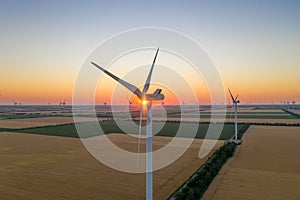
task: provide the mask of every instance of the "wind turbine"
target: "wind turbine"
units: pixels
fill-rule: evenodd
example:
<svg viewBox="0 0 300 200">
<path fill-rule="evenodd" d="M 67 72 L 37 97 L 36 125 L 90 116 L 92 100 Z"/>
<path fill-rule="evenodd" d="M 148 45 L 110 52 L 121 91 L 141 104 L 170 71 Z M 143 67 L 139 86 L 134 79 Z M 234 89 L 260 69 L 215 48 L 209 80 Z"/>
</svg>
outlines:
<svg viewBox="0 0 300 200">
<path fill-rule="evenodd" d="M 164 116 L 164 107 L 165 109 L 164 105 L 164 101 L 161 102 L 162 107 L 162 111 L 161 115 Z"/>
<path fill-rule="evenodd" d="M 235 111 L 235 138 L 234 142 L 238 144 L 239 143 L 241 142 L 239 140 L 238 142 L 237 133 L 237 104 L 241 102 L 237 99 L 239 95 L 238 95 L 234 98 L 229 88 L 228 89 L 233 102 L 233 104 Z"/>
<path fill-rule="evenodd" d="M 152 74 L 155 63 L 159 51 L 159 47 L 157 50 L 151 67 L 149 73 L 142 91 L 137 87 L 125 81 L 106 70 L 101 67 L 95 63 L 91 62 L 93 65 L 105 73 L 118 82 L 130 91 L 137 96 L 140 101 L 140 118 L 138 138 L 138 154 L 139 156 L 140 142 L 141 129 L 142 121 L 142 104 L 146 102 L 147 106 L 147 110 L 146 113 L 147 117 L 146 134 L 146 200 L 152 200 L 152 191 L 153 187 L 152 176 L 152 101 L 159 100 L 163 100 L 165 96 L 161 93 L 163 89 L 156 89 L 154 93 L 150 94 L 147 94 L 150 84 Z"/>
<path fill-rule="evenodd" d="M 16 107 L 18 104 L 14 99 L 13 102 Z"/>
<path fill-rule="evenodd" d="M 132 101 L 128 98 L 129 109 L 129 113 L 132 118 L 132 107 L 133 101 Z"/>
<path fill-rule="evenodd" d="M 295 109 L 295 103 L 296 103 L 293 99 L 292 105 L 293 103 L 293 109 Z"/>
<path fill-rule="evenodd" d="M 15 116 L 17 111 L 18 101 L 17 103 L 14 99 L 13 101 L 14 107 L 14 114 Z M 12 108 L 12 110 L 13 110 L 13 109 Z"/>
<path fill-rule="evenodd" d="M 66 116 L 65 108 L 66 104 L 66 101 L 65 98 L 63 102 L 60 101 L 60 105 L 59 103 L 60 107 L 62 104 L 63 108 L 63 112 Z"/>
<path fill-rule="evenodd" d="M 104 115 L 106 115 L 107 107 L 107 102 L 105 101 L 103 102 L 104 108 L 103 116 Z"/>
</svg>

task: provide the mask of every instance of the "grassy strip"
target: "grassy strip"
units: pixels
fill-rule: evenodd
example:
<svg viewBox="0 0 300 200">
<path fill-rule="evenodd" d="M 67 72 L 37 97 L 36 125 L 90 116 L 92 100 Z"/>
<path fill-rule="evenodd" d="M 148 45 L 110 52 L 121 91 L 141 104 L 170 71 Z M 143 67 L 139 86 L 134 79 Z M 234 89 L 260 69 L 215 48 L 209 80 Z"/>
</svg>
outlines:
<svg viewBox="0 0 300 200">
<path fill-rule="evenodd" d="M 189 200 L 200 199 L 215 177 L 221 169 L 223 165 L 228 159 L 228 158 L 232 157 L 235 151 L 237 145 L 234 143 L 227 143 L 214 153 L 201 168 L 186 181 L 176 192 L 171 195 L 169 199 L 182 200 Z M 238 137 L 241 138 L 242 136 L 249 127 L 246 123 L 239 131 Z"/>
<path fill-rule="evenodd" d="M 0 132 L 9 132 L 13 131 L 13 129 L 7 128 L 0 128 Z"/>
<path fill-rule="evenodd" d="M 175 192 L 174 196 L 176 200 L 185 200 L 200 199 L 213 180 L 220 170 L 225 162 L 226 162 L 228 158 L 232 156 L 235 150 L 236 146 L 236 144 L 232 143 L 228 143 L 215 152 L 215 153 L 209 160 L 209 162 L 205 163 L 204 167 L 192 177 L 192 178 L 182 189 L 182 190 Z"/>
</svg>

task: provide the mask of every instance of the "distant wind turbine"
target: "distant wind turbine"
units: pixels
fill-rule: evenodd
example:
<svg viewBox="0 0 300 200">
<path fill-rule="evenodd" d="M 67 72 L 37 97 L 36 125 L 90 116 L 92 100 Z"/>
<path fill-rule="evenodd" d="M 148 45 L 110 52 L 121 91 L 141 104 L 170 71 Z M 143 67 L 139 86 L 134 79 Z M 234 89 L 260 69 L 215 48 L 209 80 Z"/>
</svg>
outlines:
<svg viewBox="0 0 300 200">
<path fill-rule="evenodd" d="M 66 116 L 65 108 L 66 104 L 66 100 L 64 98 L 64 101 L 60 101 L 60 104 L 58 105 L 63 106 L 62 108 L 63 110 L 63 112 Z"/>
<path fill-rule="evenodd" d="M 292 103 L 293 105 L 293 109 L 295 109 L 295 103 L 297 102 L 293 101 Z"/>
<path fill-rule="evenodd" d="M 18 104 L 14 99 L 13 102 L 16 107 Z"/>
<path fill-rule="evenodd" d="M 235 143 L 240 143 L 240 141 L 238 141 L 237 134 L 237 104 L 241 102 L 237 99 L 239 95 L 238 95 L 234 98 L 229 88 L 228 88 L 230 95 L 232 99 L 233 104 L 235 111 Z"/>
<path fill-rule="evenodd" d="M 146 137 L 146 200 L 152 200 L 152 195 L 153 195 L 152 191 L 153 187 L 152 176 L 152 101 L 159 100 L 163 100 L 165 96 L 161 93 L 163 89 L 156 89 L 153 94 L 147 94 L 150 84 L 152 74 L 155 63 L 159 51 L 158 47 L 152 65 L 144 86 L 142 91 L 135 86 L 125 81 L 106 70 L 101 67 L 95 63 L 91 62 L 93 65 L 105 73 L 118 82 L 130 91 L 137 96 L 140 101 L 140 118 L 138 138 L 138 154 L 139 156 L 140 144 L 140 140 L 142 121 L 142 104 L 147 104 L 147 109 L 146 116 L 147 114 Z"/>
<path fill-rule="evenodd" d="M 130 116 L 132 117 L 132 107 L 133 101 L 132 101 L 129 99 L 128 98 L 129 111 Z"/>
<path fill-rule="evenodd" d="M 162 111 L 161 115 L 164 116 L 164 104 L 165 104 L 163 100 L 161 103 L 162 107 Z"/>
<path fill-rule="evenodd" d="M 17 107 L 18 103 L 14 100 L 13 99 L 14 109 L 11 110 L 14 110 L 14 115 L 16 115 Z"/>
</svg>

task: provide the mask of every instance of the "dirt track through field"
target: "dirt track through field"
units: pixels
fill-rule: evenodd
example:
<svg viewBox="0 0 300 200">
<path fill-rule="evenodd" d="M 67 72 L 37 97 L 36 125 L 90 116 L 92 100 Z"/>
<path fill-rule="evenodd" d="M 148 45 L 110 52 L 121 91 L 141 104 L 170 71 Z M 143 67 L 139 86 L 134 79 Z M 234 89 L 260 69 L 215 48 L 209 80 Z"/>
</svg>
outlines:
<svg viewBox="0 0 300 200">
<path fill-rule="evenodd" d="M 300 200 L 300 160 L 299 156 L 300 148 L 300 127 L 280 127 L 251 126 L 244 136 L 243 143 L 237 150 L 233 158 L 228 161 L 208 189 L 202 199 L 207 200 L 221 200 L 244 199 L 242 200 L 253 199 L 257 200 L 264 199 L 276 199 L 280 200 L 284 199 L 295 200 Z"/>
<path fill-rule="evenodd" d="M 121 172 L 110 168 L 102 164 L 93 158 L 86 150 L 79 139 L 71 138 L 12 133 L 0 132 L 0 200 L 13 199 L 89 199 L 145 199 L 145 174 L 134 174 Z M 154 199 L 165 199 L 204 163 L 208 157 L 199 160 L 198 153 L 202 140 L 196 140 L 184 155 L 171 165 L 154 173 Z M 108 136 L 111 141 L 119 146 L 129 150 L 136 151 L 132 146 L 135 138 L 124 134 L 109 134 Z M 154 141 L 154 148 L 159 148 L 169 142 L 170 138 L 155 136 Z M 218 148 L 224 143 L 220 141 L 215 148 Z M 142 149 L 144 145 L 144 141 L 142 139 Z"/>
</svg>

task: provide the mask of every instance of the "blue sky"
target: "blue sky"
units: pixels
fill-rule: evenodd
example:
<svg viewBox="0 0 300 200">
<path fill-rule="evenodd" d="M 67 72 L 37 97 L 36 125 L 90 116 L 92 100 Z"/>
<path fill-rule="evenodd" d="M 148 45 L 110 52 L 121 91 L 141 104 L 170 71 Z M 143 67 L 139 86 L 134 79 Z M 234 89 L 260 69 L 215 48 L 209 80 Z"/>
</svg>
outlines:
<svg viewBox="0 0 300 200">
<path fill-rule="evenodd" d="M 80 65 L 92 49 L 107 38 L 122 31 L 139 27 L 160 27 L 173 29 L 185 33 L 203 45 L 220 70 L 227 86 L 240 85 L 251 90 L 256 90 L 250 86 L 254 80 L 264 84 L 263 89 L 267 90 L 274 85 L 280 89 L 287 98 L 299 98 L 300 91 L 295 88 L 285 95 L 284 88 L 299 84 L 297 77 L 299 73 L 300 31 L 300 1 L 228 1 L 210 1 L 0 1 L 0 8 L 0 53 L 0 63 L 2 72 L 0 76 L 1 85 L 14 85 L 28 82 L 32 85 L 39 83 L 49 84 L 51 80 L 44 76 L 45 71 L 49 76 L 55 76 L 57 82 L 70 87 Z M 269 93 L 265 100 L 271 101 L 269 97 L 273 95 Z M 278 96 L 274 94 L 272 98 L 280 100 Z M 264 81 L 266 74 L 268 74 L 268 79 Z M 255 95 L 263 94 L 262 91 Z M 15 93 L 18 89 L 12 89 Z"/>
</svg>

